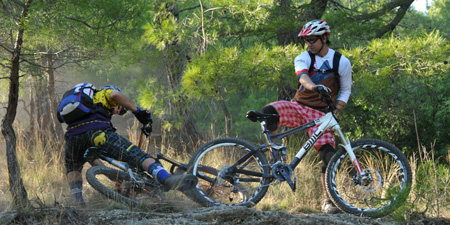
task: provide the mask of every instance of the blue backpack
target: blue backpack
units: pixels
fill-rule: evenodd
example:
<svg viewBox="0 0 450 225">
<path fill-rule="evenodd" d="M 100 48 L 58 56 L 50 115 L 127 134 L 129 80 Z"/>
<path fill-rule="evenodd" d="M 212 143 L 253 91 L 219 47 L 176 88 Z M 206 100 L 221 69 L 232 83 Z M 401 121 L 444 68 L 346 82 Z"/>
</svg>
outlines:
<svg viewBox="0 0 450 225">
<path fill-rule="evenodd" d="M 96 90 L 92 84 L 88 83 L 80 83 L 65 93 L 57 108 L 58 110 L 57 116 L 60 123 L 65 123 L 69 124 L 74 122 L 90 114 L 94 111 L 95 106 L 93 101 L 93 97 Z"/>
</svg>

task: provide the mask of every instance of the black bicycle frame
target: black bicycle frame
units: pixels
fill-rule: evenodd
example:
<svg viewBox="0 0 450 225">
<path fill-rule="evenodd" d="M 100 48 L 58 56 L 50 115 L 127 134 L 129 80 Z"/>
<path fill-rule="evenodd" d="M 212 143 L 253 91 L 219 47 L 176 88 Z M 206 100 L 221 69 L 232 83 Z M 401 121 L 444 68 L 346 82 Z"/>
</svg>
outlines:
<svg viewBox="0 0 450 225">
<path fill-rule="evenodd" d="M 310 128 L 316 125 L 316 121 L 312 121 L 294 128 L 288 130 L 280 133 L 275 134 L 271 134 L 269 130 L 265 121 L 260 121 L 261 125 L 268 144 L 261 145 L 256 148 L 252 150 L 242 157 L 227 170 L 228 173 L 238 173 L 250 175 L 255 176 L 265 177 L 269 177 L 272 175 L 265 175 L 252 171 L 244 170 L 237 167 L 240 164 L 245 162 L 257 152 L 265 148 L 274 146 L 276 142 L 285 137 L 302 130 Z M 294 158 L 290 164 L 291 168 L 295 169 L 296 167 L 306 154 L 306 153 L 300 158 Z M 317 140 L 320 136 L 318 137 L 312 137 L 307 141 L 306 145 L 309 144 L 312 146 Z M 311 147 L 307 148 L 307 153 L 311 148 Z"/>
</svg>

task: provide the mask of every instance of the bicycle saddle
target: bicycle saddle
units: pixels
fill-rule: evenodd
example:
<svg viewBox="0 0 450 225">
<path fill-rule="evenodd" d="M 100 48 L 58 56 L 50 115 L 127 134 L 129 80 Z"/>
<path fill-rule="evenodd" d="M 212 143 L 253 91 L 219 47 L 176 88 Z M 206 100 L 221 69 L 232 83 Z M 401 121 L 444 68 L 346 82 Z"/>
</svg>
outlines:
<svg viewBox="0 0 450 225">
<path fill-rule="evenodd" d="M 246 118 L 254 122 L 259 121 L 261 121 L 260 122 L 270 118 L 275 118 L 280 116 L 276 114 L 266 114 L 253 110 L 251 110 L 247 112 Z"/>
</svg>

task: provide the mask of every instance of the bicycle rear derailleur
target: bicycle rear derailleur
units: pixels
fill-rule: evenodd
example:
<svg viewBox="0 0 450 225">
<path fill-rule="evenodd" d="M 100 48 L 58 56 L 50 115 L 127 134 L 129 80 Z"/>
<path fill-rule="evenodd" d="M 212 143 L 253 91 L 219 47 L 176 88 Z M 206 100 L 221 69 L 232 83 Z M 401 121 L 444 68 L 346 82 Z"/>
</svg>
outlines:
<svg viewBox="0 0 450 225">
<path fill-rule="evenodd" d="M 285 163 L 278 161 L 272 165 L 272 170 L 273 176 L 277 179 L 281 181 L 287 181 L 293 192 L 294 191 L 295 193 L 296 185 L 296 178 L 293 179 L 293 181 L 291 180 L 292 174 L 292 170 L 291 166 Z"/>
</svg>

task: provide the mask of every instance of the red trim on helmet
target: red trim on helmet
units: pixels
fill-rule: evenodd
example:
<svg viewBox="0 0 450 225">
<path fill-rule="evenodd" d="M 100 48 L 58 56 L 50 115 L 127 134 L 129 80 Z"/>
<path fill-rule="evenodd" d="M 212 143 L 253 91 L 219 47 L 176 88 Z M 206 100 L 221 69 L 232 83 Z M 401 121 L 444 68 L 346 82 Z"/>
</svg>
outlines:
<svg viewBox="0 0 450 225">
<path fill-rule="evenodd" d="M 303 28 L 299 35 L 299 37 L 302 36 L 306 36 L 310 34 L 311 32 L 311 27 L 309 26 L 306 30 Z"/>
</svg>

